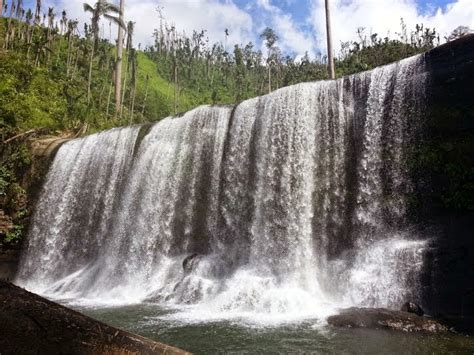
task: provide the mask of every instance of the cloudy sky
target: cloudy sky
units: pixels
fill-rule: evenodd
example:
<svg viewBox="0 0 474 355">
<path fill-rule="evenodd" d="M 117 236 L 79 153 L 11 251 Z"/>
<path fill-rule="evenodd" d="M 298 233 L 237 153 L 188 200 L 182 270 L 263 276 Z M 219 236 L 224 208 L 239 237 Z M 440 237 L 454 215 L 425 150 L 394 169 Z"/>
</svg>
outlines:
<svg viewBox="0 0 474 355">
<path fill-rule="evenodd" d="M 164 18 L 169 23 L 175 24 L 178 29 L 191 33 L 193 29 L 199 30 L 204 29 L 212 42 L 220 41 L 224 42 L 224 30 L 229 29 L 228 47 L 234 44 L 244 44 L 251 41 L 262 47 L 259 35 L 266 26 L 273 28 L 280 38 L 278 44 L 284 53 L 301 57 L 307 50 L 312 57 L 326 53 L 325 42 L 325 29 L 324 0 L 126 0 L 126 20 L 136 22 L 136 43 L 140 43 L 144 46 L 152 43 L 151 35 L 160 22 L 157 8 L 161 6 Z M 415 24 L 422 23 L 426 26 L 435 27 L 443 37 L 461 24 L 474 29 L 474 0 L 331 0 L 333 36 L 336 50 L 340 47 L 341 41 L 349 41 L 357 38 L 356 31 L 358 27 L 365 27 L 368 34 L 377 33 L 383 36 L 393 36 L 400 28 L 400 19 L 403 18 L 409 29 L 414 28 Z M 83 1 L 93 4 L 95 0 L 43 0 L 43 8 L 53 5 L 57 9 L 58 17 L 63 8 L 67 10 L 69 18 L 76 18 L 82 21 L 88 21 L 90 16 L 82 11 Z M 104 22 L 104 36 L 109 37 L 109 22 Z M 24 0 L 25 6 L 32 6 L 35 0 Z M 119 0 L 110 0 L 117 4 Z"/>
</svg>

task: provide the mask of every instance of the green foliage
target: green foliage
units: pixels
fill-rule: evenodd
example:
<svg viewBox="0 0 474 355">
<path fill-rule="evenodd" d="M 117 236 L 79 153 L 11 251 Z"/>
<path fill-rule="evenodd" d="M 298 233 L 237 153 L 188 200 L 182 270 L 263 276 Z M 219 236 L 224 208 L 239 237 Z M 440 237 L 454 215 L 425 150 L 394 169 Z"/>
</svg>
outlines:
<svg viewBox="0 0 474 355">
<path fill-rule="evenodd" d="M 15 224 L 12 228 L 7 234 L 2 243 L 11 246 L 15 246 L 19 244 L 22 240 L 24 236 L 25 225 L 19 225 Z"/>
<path fill-rule="evenodd" d="M 5 166 L 1 165 L 3 166 L 0 166 L 0 196 L 6 196 L 8 189 L 9 188 L 12 176 L 12 172 Z"/>
</svg>

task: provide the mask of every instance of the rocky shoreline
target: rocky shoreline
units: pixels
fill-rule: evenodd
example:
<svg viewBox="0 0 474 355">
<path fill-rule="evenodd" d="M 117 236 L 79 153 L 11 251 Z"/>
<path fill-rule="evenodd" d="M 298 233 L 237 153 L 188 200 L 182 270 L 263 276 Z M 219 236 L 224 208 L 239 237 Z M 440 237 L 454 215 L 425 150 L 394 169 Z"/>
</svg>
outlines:
<svg viewBox="0 0 474 355">
<path fill-rule="evenodd" d="M 190 354 L 185 351 L 162 343 L 156 342 L 117 328 L 112 327 L 32 293 L 5 281 L 0 281 L 0 354 L 157 354 Z"/>
</svg>

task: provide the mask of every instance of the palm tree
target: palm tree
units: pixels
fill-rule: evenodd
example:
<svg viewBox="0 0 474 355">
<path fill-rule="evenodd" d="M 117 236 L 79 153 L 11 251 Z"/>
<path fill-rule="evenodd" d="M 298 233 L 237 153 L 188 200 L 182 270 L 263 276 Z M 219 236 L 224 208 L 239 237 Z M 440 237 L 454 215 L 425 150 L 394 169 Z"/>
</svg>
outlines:
<svg viewBox="0 0 474 355">
<path fill-rule="evenodd" d="M 54 27 L 54 19 L 56 14 L 54 13 L 54 9 L 53 7 L 49 7 L 48 10 L 48 16 L 47 14 L 48 20 L 48 26 L 47 37 L 49 41 Z"/>
<path fill-rule="evenodd" d="M 69 20 L 67 23 L 67 28 L 66 37 L 68 41 L 67 55 L 67 59 L 66 70 L 67 76 L 69 76 L 70 68 L 72 66 L 73 60 L 74 38 L 78 25 L 78 21 L 76 20 Z"/>
<path fill-rule="evenodd" d="M 131 90 L 130 97 L 131 95 L 130 102 L 131 100 L 130 107 L 130 125 L 131 125 L 133 121 L 135 102 L 136 94 L 138 70 L 137 55 L 137 53 L 135 49 L 131 49 L 129 55 L 129 65 L 131 69 Z"/>
<path fill-rule="evenodd" d="M 88 87 L 87 100 L 88 104 L 90 101 L 91 83 L 94 52 L 98 45 L 99 41 L 99 23 L 102 16 L 117 24 L 119 27 L 125 28 L 124 22 L 120 18 L 110 15 L 110 13 L 120 13 L 120 9 L 115 5 L 104 0 L 98 0 L 93 7 L 85 2 L 83 5 L 84 11 L 92 13 L 91 22 L 91 28 L 93 43 L 90 58 L 89 72 L 88 79 Z"/>
<path fill-rule="evenodd" d="M 117 115 L 121 107 L 121 87 L 122 65 L 123 38 L 123 32 L 124 26 L 123 28 L 119 26 L 118 30 L 117 49 L 117 53 L 115 75 L 115 115 Z M 123 23 L 125 0 L 120 0 L 120 6 L 119 13 L 121 22 Z"/>
<path fill-rule="evenodd" d="M 272 55 L 274 51 L 274 46 L 278 39 L 278 37 L 275 32 L 271 28 L 267 27 L 261 34 L 260 37 L 265 40 L 265 44 L 267 48 L 267 59 L 268 81 L 268 93 L 272 92 L 271 91 L 271 73 Z"/>
<path fill-rule="evenodd" d="M 61 35 L 62 35 L 66 32 L 67 24 L 67 12 L 64 10 L 63 9 L 60 22 L 61 26 Z"/>
<path fill-rule="evenodd" d="M 34 21 L 37 26 L 40 22 L 41 18 L 41 0 L 36 0 L 35 16 Z"/>
<path fill-rule="evenodd" d="M 329 0 L 325 0 L 326 19 L 327 41 L 328 63 L 328 70 L 330 78 L 331 79 L 335 79 L 335 74 L 334 61 L 333 54 L 332 41 L 331 30 L 330 13 L 330 9 Z"/>
<path fill-rule="evenodd" d="M 127 24 L 127 33 L 126 46 L 126 50 L 125 52 L 127 61 L 126 65 L 126 69 L 124 79 L 122 96 L 121 101 L 121 105 L 120 116 L 122 116 L 123 112 L 124 101 L 127 84 L 127 77 L 130 67 L 130 63 L 129 59 L 130 53 L 132 47 L 132 43 L 134 31 L 134 22 L 130 21 Z"/>
<path fill-rule="evenodd" d="M 9 48 L 9 43 L 13 36 L 12 37 L 13 32 L 12 27 L 12 20 L 15 10 L 15 1 L 13 0 L 11 0 L 10 11 L 10 13 L 8 21 L 7 29 L 5 33 L 5 35 L 4 48 L 7 49 Z"/>
</svg>

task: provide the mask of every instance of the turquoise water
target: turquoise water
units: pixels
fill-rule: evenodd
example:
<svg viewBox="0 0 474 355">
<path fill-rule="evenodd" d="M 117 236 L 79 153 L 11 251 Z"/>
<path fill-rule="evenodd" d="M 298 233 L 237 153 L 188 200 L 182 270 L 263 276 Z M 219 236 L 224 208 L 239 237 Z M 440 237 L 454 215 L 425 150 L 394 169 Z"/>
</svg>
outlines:
<svg viewBox="0 0 474 355">
<path fill-rule="evenodd" d="M 81 312 L 114 326 L 199 354 L 275 354 L 279 353 L 300 354 L 312 353 L 317 354 L 445 354 L 474 354 L 474 338 L 462 335 L 421 335 L 379 330 L 353 329 L 339 329 L 322 324 L 317 320 L 307 320 L 292 324 L 266 325 L 237 319 L 207 322 L 196 320 L 177 319 L 175 311 L 150 304 L 142 304 L 130 306 L 107 308 L 79 308 Z"/>
</svg>

